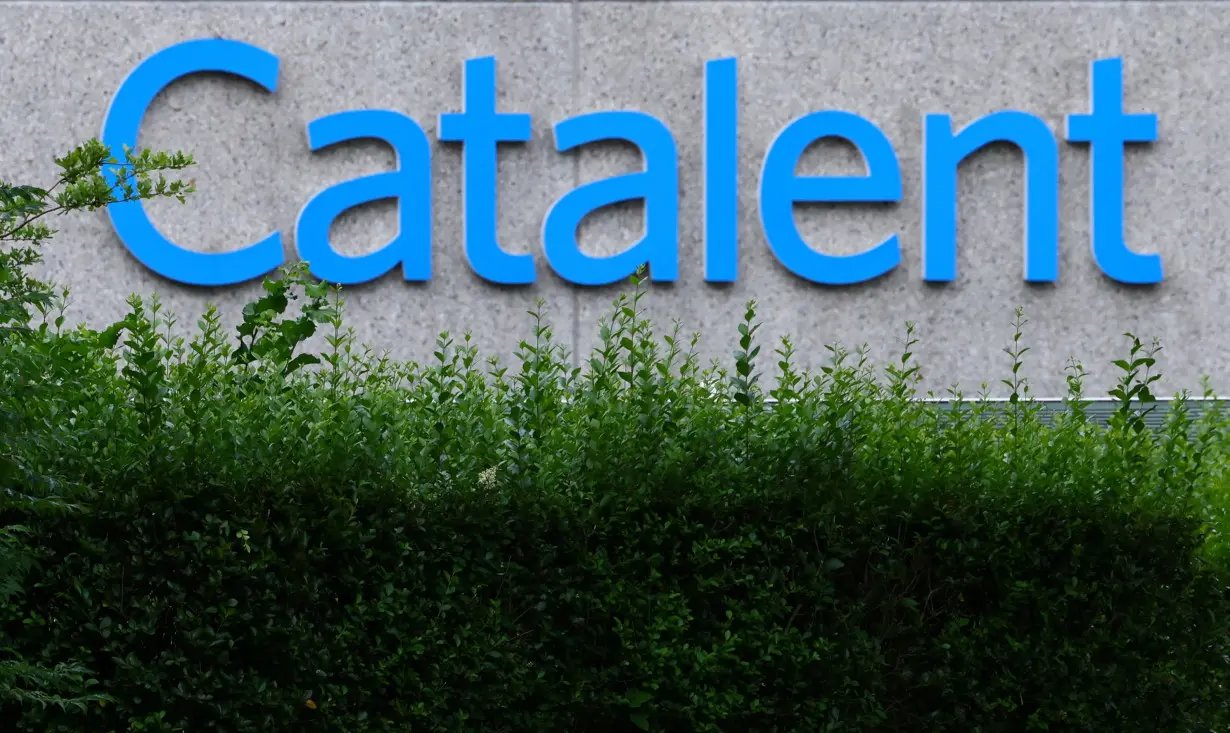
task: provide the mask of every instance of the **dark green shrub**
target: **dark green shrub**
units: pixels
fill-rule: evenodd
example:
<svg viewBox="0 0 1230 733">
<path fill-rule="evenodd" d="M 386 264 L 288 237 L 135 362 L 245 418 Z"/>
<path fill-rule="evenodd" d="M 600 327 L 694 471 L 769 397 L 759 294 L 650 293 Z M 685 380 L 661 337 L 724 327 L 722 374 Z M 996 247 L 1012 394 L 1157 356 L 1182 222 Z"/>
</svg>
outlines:
<svg viewBox="0 0 1230 733">
<path fill-rule="evenodd" d="M 96 210 L 112 203 L 169 197 L 181 200 L 193 190 L 190 184 L 165 178 L 164 173 L 182 170 L 193 163 L 190 155 L 126 151 L 121 161 L 108 148 L 95 140 L 77 148 L 55 161 L 59 170 L 58 180 L 48 189 L 0 182 L 0 496 L 0 516 L 8 518 L 60 514 L 77 509 L 65 500 L 56 473 L 30 464 L 27 457 L 54 450 L 60 430 L 29 421 L 56 417 L 61 387 L 76 383 L 93 365 L 89 358 L 97 355 L 96 339 L 61 338 L 64 297 L 48 284 L 29 276 L 28 269 L 41 261 L 37 247 L 55 233 L 47 224 L 53 216 Z M 75 661 L 44 665 L 23 659 L 4 634 L 0 634 L 0 705 L 54 707 L 81 712 L 91 703 L 106 701 L 106 696 L 88 693 L 88 671 Z M 23 582 L 35 566 L 33 554 L 24 541 L 28 534 L 26 526 L 0 522 L 0 607 L 6 606 L 23 591 Z"/>
<path fill-rule="evenodd" d="M 1230 647 L 1226 518 L 1230 420 L 1215 410 L 1194 421 L 1180 401 L 1159 433 L 1145 429 L 1157 351 L 1133 339 L 1114 395 L 1121 407 L 1106 427 L 1083 418 L 1079 366 L 1070 375 L 1072 410 L 1046 422 L 1027 394 L 1019 320 L 1004 410 L 978 399 L 945 413 L 918 401 L 912 328 L 901 359 L 882 370 L 836 347 L 820 371 L 804 372 L 784 340 L 766 373 L 750 306 L 730 368 L 700 365 L 679 333 L 656 335 L 641 311 L 642 291 L 620 298 L 590 359 L 575 368 L 538 314 L 514 370 L 481 360 L 469 343 L 442 336 L 432 364 L 397 364 L 358 347 L 343 327 L 340 298 L 297 268 L 267 286 L 231 341 L 211 310 L 189 342 L 174 338 L 158 301 L 132 298 L 129 318 L 102 332 L 32 327 L 0 349 L 5 417 L 6 493 L 49 496 L 80 511 L 57 516 L 16 501 L 0 505 L 0 528 L 21 524 L 42 568 L 22 592 L 0 602 L 0 631 L 23 664 L 91 670 L 106 698 L 62 709 L 0 699 L 0 729 L 41 733 L 131 731 L 740 731 L 1123 731 L 1224 732 Z"/>
</svg>

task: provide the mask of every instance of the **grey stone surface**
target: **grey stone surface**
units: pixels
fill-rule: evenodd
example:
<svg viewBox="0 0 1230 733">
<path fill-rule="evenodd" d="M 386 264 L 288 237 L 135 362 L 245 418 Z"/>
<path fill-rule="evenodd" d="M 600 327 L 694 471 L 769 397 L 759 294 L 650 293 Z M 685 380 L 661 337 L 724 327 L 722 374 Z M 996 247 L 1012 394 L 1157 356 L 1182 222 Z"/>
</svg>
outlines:
<svg viewBox="0 0 1230 733">
<path fill-rule="evenodd" d="M 1230 376 L 1222 324 L 1227 291 L 1225 182 L 1230 162 L 1222 130 L 1230 102 L 1221 86 L 1230 74 L 1227 7 L 1221 4 L 965 3 L 919 3 L 586 3 L 579 6 L 579 109 L 638 107 L 668 122 L 677 135 L 681 159 L 681 280 L 650 295 L 651 311 L 662 320 L 680 317 L 688 328 L 702 329 L 707 354 L 728 355 L 745 301 L 757 299 L 766 339 L 790 333 L 802 354 L 821 360 L 827 343 L 868 344 L 878 358 L 896 355 L 907 319 L 916 321 L 922 342 L 916 350 L 929 385 L 941 391 L 954 380 L 973 393 L 984 379 L 996 387 L 1011 363 L 1002 350 L 1011 337 L 1014 308 L 1021 304 L 1029 316 L 1027 370 L 1041 394 L 1062 394 L 1064 365 L 1074 355 L 1092 372 L 1090 387 L 1108 387 L 1115 375 L 1106 362 L 1125 353 L 1124 331 L 1163 338 L 1167 388 L 1197 387 L 1200 374 L 1211 373 L 1223 386 Z M 1014 108 L 1038 114 L 1060 135 L 1065 114 L 1088 111 L 1089 63 L 1096 58 L 1122 54 L 1125 59 L 1125 109 L 1159 114 L 1160 141 L 1127 154 L 1126 229 L 1131 247 L 1163 254 L 1167 281 L 1152 289 L 1126 288 L 1103 278 L 1088 252 L 1088 151 L 1061 144 L 1061 258 L 1059 283 L 1043 288 L 1022 281 L 1023 189 L 1021 154 L 1014 149 L 984 151 L 963 165 L 960 180 L 958 280 L 943 286 L 922 283 L 920 256 L 922 115 L 947 111 L 960 126 L 997 109 Z M 895 143 L 902 170 L 905 198 L 894 209 L 796 207 L 796 222 L 811 245 L 835 253 L 855 252 L 899 231 L 903 250 L 903 265 L 877 283 L 830 289 L 799 280 L 773 260 L 760 229 L 756 195 L 764 152 L 779 130 L 794 118 L 818 109 L 847 109 L 875 120 Z M 702 78 L 704 61 L 729 55 L 740 57 L 741 264 L 739 282 L 723 288 L 702 283 Z M 586 247 L 609 253 L 640 237 L 639 207 L 594 216 L 583 236 Z M 854 150 L 817 144 L 800 162 L 800 173 L 856 174 L 865 171 Z M 640 164 L 636 155 L 620 150 L 583 153 L 582 180 L 628 171 Z M 580 299 L 580 335 L 589 336 L 609 297 L 587 293 Z"/>
<path fill-rule="evenodd" d="M 500 234 L 510 250 L 541 252 L 541 220 L 553 200 L 576 183 L 635 169 L 640 160 L 629 150 L 607 148 L 555 154 L 549 127 L 572 113 L 630 107 L 657 115 L 673 129 L 680 149 L 681 280 L 649 294 L 652 315 L 703 331 L 706 355 L 728 355 L 745 300 L 758 300 L 766 339 L 790 333 L 804 359 L 820 361 L 827 343 L 869 344 L 878 357 L 893 355 L 907 319 L 917 321 L 928 385 L 940 389 L 956 379 L 970 392 L 1005 375 L 1013 309 L 1022 304 L 1030 317 L 1028 371 L 1042 394 L 1059 394 L 1066 360 L 1075 355 L 1093 372 L 1090 385 L 1104 389 L 1115 376 L 1105 365 L 1125 350 L 1124 330 L 1164 339 L 1165 389 L 1195 387 L 1202 373 L 1230 390 L 1230 348 L 1223 336 L 1230 212 L 1225 203 L 1230 161 L 1223 121 L 1229 119 L 1230 7 L 1225 3 L 939 3 L 587 2 L 572 3 L 14 3 L 0 3 L 0 134 L 7 143 L 0 165 L 3 178 L 38 181 L 51 174 L 50 156 L 99 131 L 107 103 L 127 71 L 146 56 L 177 41 L 217 34 L 259 44 L 282 57 L 281 89 L 273 97 L 230 79 L 195 78 L 177 83 L 157 100 L 144 125 L 141 145 L 188 150 L 198 156 L 198 193 L 187 207 L 157 206 L 153 217 L 162 230 L 186 247 L 203 250 L 240 246 L 280 228 L 291 249 L 295 216 L 307 198 L 326 185 L 390 166 L 391 153 L 378 147 L 350 147 L 313 155 L 307 148 L 303 125 L 319 115 L 359 107 L 392 107 L 413 116 L 434 139 L 438 113 L 460 109 L 462 60 L 493 52 L 498 58 L 502 110 L 534 113 L 535 140 L 502 150 Z M 1065 114 L 1088 111 L 1089 62 L 1112 54 L 1125 57 L 1125 108 L 1159 115 L 1160 140 L 1127 153 L 1127 235 L 1132 248 L 1163 254 L 1167 282 L 1149 289 L 1118 286 L 1101 275 L 1088 252 L 1088 151 L 1061 144 L 1061 255 L 1059 283 L 1042 288 L 1021 280 L 1022 158 L 1013 150 L 986 150 L 961 168 L 958 281 L 941 287 L 922 283 L 920 260 L 920 175 L 922 114 L 947 111 L 958 126 L 997 109 L 1015 108 L 1041 115 L 1059 135 Z M 830 252 L 853 252 L 899 231 L 904 263 L 878 283 L 830 289 L 803 282 L 772 260 L 761 233 L 755 196 L 765 148 L 789 120 L 818 109 L 848 109 L 876 121 L 894 141 L 904 177 L 904 200 L 896 207 L 798 207 L 796 217 L 808 242 Z M 525 311 L 534 297 L 546 297 L 559 333 L 585 350 L 617 289 L 578 290 L 559 281 L 540 257 L 538 286 L 508 290 L 488 285 L 469 272 L 461 247 L 460 154 L 455 146 L 434 146 L 436 277 L 429 286 L 410 285 L 391 277 L 349 292 L 350 319 L 363 341 L 403 357 L 424 357 L 437 331 L 473 329 L 481 347 L 506 355 L 525 332 Z M 100 215 L 60 222 L 63 236 L 47 250 L 48 274 L 75 287 L 73 315 L 99 325 L 122 315 L 127 293 L 156 291 L 189 322 L 209 298 L 233 314 L 256 286 L 206 292 L 157 279 L 130 256 Z M 727 54 L 740 58 L 740 281 L 723 287 L 702 282 L 702 64 Z M 586 220 L 580 237 L 587 251 L 613 253 L 640 236 L 640 208 L 627 205 Z M 391 207 L 355 211 L 334 228 L 342 249 L 356 251 L 381 245 L 393 232 Z M 818 145 L 800 165 L 800 172 L 860 172 L 862 163 L 850 149 Z"/>
<path fill-rule="evenodd" d="M 393 152 L 382 144 L 350 144 L 312 153 L 304 129 L 316 117 L 354 108 L 392 108 L 413 117 L 434 141 L 440 113 L 461 110 L 463 60 L 493 53 L 497 58 L 501 111 L 534 110 L 535 141 L 550 140 L 550 123 L 568 114 L 572 92 L 570 9 L 565 5 L 311 3 L 176 3 L 160 4 L 0 4 L 0 88 L 5 89 L 0 135 L 8 144 L 2 161 L 5 178 L 42 181 L 52 173 L 52 155 L 99 133 L 107 106 L 126 73 L 144 58 L 178 41 L 217 35 L 254 43 L 281 57 L 279 90 L 273 95 L 235 78 L 196 76 L 178 81 L 155 100 L 142 127 L 141 147 L 188 150 L 197 158 L 197 192 L 186 206 L 173 202 L 153 202 L 150 219 L 173 241 L 193 250 L 216 251 L 245 246 L 280 228 L 289 258 L 293 256 L 293 228 L 300 209 L 311 196 L 335 182 L 392 168 Z M 501 288 L 485 283 L 470 271 L 461 245 L 461 154 L 458 145 L 433 146 L 434 277 L 430 285 L 405 283 L 396 271 L 376 282 L 346 289 L 349 319 L 361 341 L 401 357 L 429 358 L 437 333 L 470 331 L 492 353 L 509 355 L 525 335 L 534 298 L 544 297 L 563 332 L 571 333 L 573 297 L 542 262 L 538 284 L 528 288 Z M 259 282 L 226 289 L 188 288 L 151 274 L 125 250 L 102 212 L 61 223 L 61 235 L 46 252 L 48 274 L 73 287 L 74 315 L 102 325 L 123 315 L 127 293 L 157 291 L 189 327 L 210 299 L 234 320 L 242 304 L 259 291 Z M 540 214 L 572 185 L 574 165 L 540 143 L 503 147 L 500 162 L 500 232 L 510 251 L 539 251 Z M 348 212 L 333 226 L 333 241 L 341 251 L 356 254 L 383 246 L 396 230 L 394 204 L 385 201 Z"/>
</svg>

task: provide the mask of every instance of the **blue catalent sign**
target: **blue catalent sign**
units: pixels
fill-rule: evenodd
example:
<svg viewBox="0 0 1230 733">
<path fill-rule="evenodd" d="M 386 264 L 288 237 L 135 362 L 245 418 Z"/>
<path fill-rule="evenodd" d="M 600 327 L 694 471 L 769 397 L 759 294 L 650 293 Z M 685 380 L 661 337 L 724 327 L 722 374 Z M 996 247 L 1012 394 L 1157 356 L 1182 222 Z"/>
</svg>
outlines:
<svg viewBox="0 0 1230 733">
<path fill-rule="evenodd" d="M 332 185 L 306 202 L 296 223 L 295 244 L 317 278 L 344 285 L 371 281 L 399 267 L 406 281 L 426 281 L 432 278 L 432 228 L 431 143 L 419 123 L 402 113 L 386 110 L 350 110 L 315 119 L 307 124 L 307 142 L 313 152 L 349 140 L 374 139 L 389 144 L 397 154 L 397 169 Z M 640 147 L 644 170 L 582 185 L 559 198 L 544 215 L 543 247 L 548 265 L 565 280 L 585 287 L 615 283 L 647 263 L 651 280 L 670 282 L 678 278 L 678 152 L 672 131 L 659 119 L 638 111 L 601 111 L 574 116 L 554 124 L 555 147 L 561 152 L 599 141 L 622 140 Z M 876 279 L 900 265 L 902 248 L 896 234 L 853 255 L 830 255 L 812 249 L 800 236 L 792 216 L 795 202 L 900 202 L 903 182 L 894 145 L 874 122 L 848 111 L 813 112 L 789 123 L 772 142 L 765 157 L 759 183 L 759 215 L 768 245 L 780 262 L 799 277 L 824 285 L 847 285 Z M 925 114 L 923 143 L 923 280 L 941 282 L 956 279 L 958 163 L 986 145 L 1000 141 L 1020 147 L 1026 160 L 1024 279 L 1050 283 L 1058 278 L 1059 145 L 1045 121 L 1023 111 L 999 111 L 957 130 L 948 114 Z M 465 60 L 462 111 L 440 115 L 438 139 L 463 146 L 464 249 L 475 274 L 496 284 L 530 284 L 538 277 L 533 255 L 507 253 L 499 244 L 496 222 L 497 145 L 531 139 L 531 115 L 496 111 L 496 61 L 486 57 Z M 1066 141 L 1091 147 L 1091 248 L 1094 261 L 1109 278 L 1123 283 L 1151 284 L 1164 278 L 1160 256 L 1131 252 L 1124 240 L 1124 145 L 1157 139 L 1156 115 L 1124 113 L 1122 60 L 1111 58 L 1091 62 L 1090 112 L 1066 117 Z M 734 282 L 738 273 L 737 117 L 737 61 L 729 57 L 704 64 L 704 273 L 709 282 Z M 142 120 L 153 98 L 176 79 L 201 72 L 228 73 L 277 91 L 279 57 L 258 47 L 233 40 L 207 39 L 178 43 L 150 57 L 135 68 L 116 93 L 104 122 L 102 141 L 116 151 L 135 147 Z M 264 276 L 284 263 L 281 232 L 227 254 L 193 252 L 171 242 L 154 227 L 139 201 L 110 205 L 108 214 L 120 239 L 144 265 L 166 278 L 197 286 L 228 286 Z M 344 211 L 373 200 L 398 199 L 399 232 L 385 248 L 362 256 L 342 256 L 329 243 L 330 224 Z M 645 237 L 612 257 L 591 257 L 580 250 L 575 235 L 582 219 L 599 208 L 637 198 L 645 201 Z M 801 155 L 814 141 L 833 136 L 859 148 L 868 168 L 865 176 L 799 176 L 794 172 Z"/>
</svg>

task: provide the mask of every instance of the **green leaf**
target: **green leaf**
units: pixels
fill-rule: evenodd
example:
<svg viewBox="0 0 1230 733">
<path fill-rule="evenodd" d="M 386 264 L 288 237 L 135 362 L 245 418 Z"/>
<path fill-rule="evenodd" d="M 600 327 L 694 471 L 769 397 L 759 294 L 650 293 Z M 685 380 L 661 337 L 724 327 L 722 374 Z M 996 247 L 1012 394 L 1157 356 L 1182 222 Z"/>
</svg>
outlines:
<svg viewBox="0 0 1230 733">
<path fill-rule="evenodd" d="M 652 694 L 642 690 L 633 690 L 626 694 L 627 705 L 632 708 L 638 708 L 652 699 Z"/>
</svg>

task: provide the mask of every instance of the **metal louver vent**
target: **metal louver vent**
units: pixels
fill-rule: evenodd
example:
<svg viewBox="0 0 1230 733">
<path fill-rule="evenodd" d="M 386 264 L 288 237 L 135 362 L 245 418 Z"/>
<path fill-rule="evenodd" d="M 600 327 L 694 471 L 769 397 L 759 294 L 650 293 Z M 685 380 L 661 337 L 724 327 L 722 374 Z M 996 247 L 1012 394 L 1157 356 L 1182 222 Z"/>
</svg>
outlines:
<svg viewBox="0 0 1230 733">
<path fill-rule="evenodd" d="M 1228 400 L 1219 398 L 1189 398 L 1184 403 L 1171 399 L 1162 399 L 1149 403 L 1137 403 L 1136 409 L 1143 414 L 1146 425 L 1151 429 L 1157 430 L 1163 426 L 1174 409 L 1180 404 L 1185 404 L 1190 419 L 1197 420 L 1211 412 L 1225 412 Z M 961 402 L 943 399 L 927 399 L 922 401 L 938 410 L 951 411 L 959 408 L 968 410 L 980 404 L 987 404 L 992 414 L 998 413 L 1007 416 L 1012 404 L 1006 399 L 998 398 L 987 400 L 968 400 Z M 1103 426 L 1120 407 L 1119 401 L 1107 398 L 1081 400 L 1087 419 Z M 1071 409 L 1071 403 L 1062 399 L 1033 399 L 1031 403 L 1037 406 L 1041 420 L 1047 423 Z"/>
</svg>

